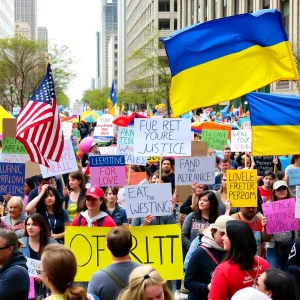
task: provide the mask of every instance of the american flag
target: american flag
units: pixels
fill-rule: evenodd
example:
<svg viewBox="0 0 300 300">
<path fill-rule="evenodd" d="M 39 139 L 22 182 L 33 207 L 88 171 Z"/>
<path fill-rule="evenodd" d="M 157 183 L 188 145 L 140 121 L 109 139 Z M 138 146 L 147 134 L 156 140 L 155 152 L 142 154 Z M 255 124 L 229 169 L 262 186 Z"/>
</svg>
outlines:
<svg viewBox="0 0 300 300">
<path fill-rule="evenodd" d="M 23 108 L 20 113 L 17 120 L 17 130 L 16 139 L 23 143 L 30 157 L 30 160 L 49 167 L 48 160 L 59 161 L 64 147 L 64 138 L 61 126 L 56 100 L 54 85 L 50 63 L 47 68 L 47 73 L 41 84 L 28 102 Z"/>
</svg>

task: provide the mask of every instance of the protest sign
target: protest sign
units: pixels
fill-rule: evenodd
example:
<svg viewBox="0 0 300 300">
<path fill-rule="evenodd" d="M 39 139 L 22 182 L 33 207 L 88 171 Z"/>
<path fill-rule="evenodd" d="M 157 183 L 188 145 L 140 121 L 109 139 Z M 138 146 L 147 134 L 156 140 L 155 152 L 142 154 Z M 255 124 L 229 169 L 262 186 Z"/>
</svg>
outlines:
<svg viewBox="0 0 300 300">
<path fill-rule="evenodd" d="M 158 156 L 151 156 L 147 158 L 147 163 L 158 163 L 160 161 L 160 157 Z"/>
<path fill-rule="evenodd" d="M 211 148 L 217 150 L 223 150 L 224 148 L 227 144 L 228 136 L 228 132 L 224 130 L 208 130 L 204 129 L 206 130 L 202 130 L 201 139 L 201 141 L 209 143 L 208 144 L 208 148 Z"/>
<path fill-rule="evenodd" d="M 90 164 L 90 170 L 91 186 L 124 186 L 126 183 L 125 159 L 124 155 L 117 155 L 113 156 L 89 156 Z"/>
<path fill-rule="evenodd" d="M 119 206 L 123 208 L 125 208 L 125 188 L 120 188 L 118 192 L 118 199 L 117 201 Z"/>
<path fill-rule="evenodd" d="M 28 154 L 2 154 L 0 159 L 2 162 L 11 163 L 26 163 L 26 161 L 30 160 L 30 158 Z"/>
<path fill-rule="evenodd" d="M 242 117 L 244 118 L 240 118 L 238 121 L 238 126 L 242 129 L 251 129 L 251 122 L 250 117 Z"/>
<path fill-rule="evenodd" d="M 70 122 L 61 122 L 62 129 L 63 133 L 65 139 L 70 139 L 72 134 L 72 123 Z"/>
<path fill-rule="evenodd" d="M 134 151 L 137 156 L 191 156 L 191 124 L 189 119 L 154 119 L 134 119 Z"/>
<path fill-rule="evenodd" d="M 295 185 L 300 184 L 300 168 L 292 168 L 287 170 L 288 176 L 288 182 L 290 186 Z"/>
<path fill-rule="evenodd" d="M 274 158 L 273 156 L 257 156 L 255 157 L 254 158 L 255 166 L 258 171 L 258 176 L 263 176 L 265 172 L 266 171 L 270 171 L 268 170 L 274 171 L 274 166 L 273 162 Z"/>
<path fill-rule="evenodd" d="M 227 198 L 230 202 L 232 207 L 257 207 L 258 202 L 257 193 L 257 170 L 226 170 L 226 182 Z"/>
<path fill-rule="evenodd" d="M 29 276 L 38 277 L 39 277 L 39 273 L 38 275 L 36 268 L 37 270 L 37 268 L 40 264 L 40 260 L 33 259 L 28 257 L 25 257 L 27 261 L 26 263 L 28 270 L 28 272 Z"/>
<path fill-rule="evenodd" d="M 105 115 L 100 116 L 97 121 L 97 125 L 94 129 L 94 136 L 105 137 L 113 137 L 114 135 L 114 124 L 112 123 L 114 119 L 114 117 L 113 116 L 109 114 L 105 114 Z"/>
<path fill-rule="evenodd" d="M 128 185 L 136 185 L 140 183 L 142 181 L 147 178 L 146 172 L 129 172 L 131 173 L 127 173 L 127 179 L 128 177 L 127 184 Z"/>
<path fill-rule="evenodd" d="M 35 299 L 35 288 L 34 281 L 34 277 L 30 276 L 30 287 L 29 292 L 28 299 Z"/>
<path fill-rule="evenodd" d="M 27 178 L 41 174 L 40 165 L 37 163 L 30 161 L 26 161 L 25 166 L 26 166 L 25 169 L 25 178 Z"/>
<path fill-rule="evenodd" d="M 109 147 L 98 147 L 98 149 L 101 155 L 116 155 L 117 153 L 117 147 L 113 146 Z"/>
<path fill-rule="evenodd" d="M 125 163 L 128 164 L 132 164 L 141 165 L 145 166 L 147 163 L 147 157 L 139 156 L 135 156 L 134 153 L 134 131 L 133 127 L 126 127 L 128 128 L 123 127 L 119 127 L 118 135 L 117 150 L 117 154 L 125 155 Z"/>
<path fill-rule="evenodd" d="M 289 232 L 295 230 L 300 230 L 300 219 L 295 218 L 295 201 L 294 197 L 289 199 L 281 200 L 269 202 L 264 203 L 262 206 L 264 215 L 268 221 L 266 227 L 268 235 L 269 234 L 284 232 Z"/>
<path fill-rule="evenodd" d="M 25 174 L 25 164 L 11 163 L 0 163 L 0 195 L 3 196 L 9 194 L 13 195 L 14 196 L 24 196 Z"/>
<path fill-rule="evenodd" d="M 175 161 L 175 186 L 184 185 L 190 185 L 196 182 L 200 184 L 215 184 L 215 157 L 198 157 L 176 158 Z"/>
<path fill-rule="evenodd" d="M 73 107 L 72 115 L 77 115 L 77 116 L 82 114 L 84 110 L 83 108 L 83 104 L 75 103 L 74 102 Z"/>
<path fill-rule="evenodd" d="M 76 160 L 75 153 L 72 144 L 71 140 L 65 140 L 64 145 L 63 151 L 60 159 L 59 162 L 52 161 L 48 161 L 50 166 L 48 169 L 45 165 L 40 165 L 41 174 L 45 177 L 45 178 L 54 176 L 68 173 L 73 172 L 78 170 L 78 166 Z"/>
<path fill-rule="evenodd" d="M 166 183 L 162 184 L 154 184 L 138 186 L 125 186 L 125 194 L 126 208 L 127 216 L 130 218 L 144 217 L 150 214 L 154 216 L 166 216 L 172 214 L 172 205 L 170 201 L 172 198 L 172 190 L 171 183 Z"/>
<path fill-rule="evenodd" d="M 252 134 L 251 130 L 233 130 L 231 134 L 231 151 L 244 152 L 251 152 L 252 146 Z"/>
<path fill-rule="evenodd" d="M 183 278 L 182 246 L 181 237 L 181 230 L 179 225 L 160 225 L 158 226 L 146 226 L 128 227 L 132 234 L 133 245 L 130 253 L 130 257 L 132 261 L 142 264 L 147 264 L 153 266 L 160 274 L 164 280 L 174 280 Z M 92 274 L 99 270 L 104 268 L 112 262 L 111 254 L 107 247 L 106 237 L 111 228 L 99 227 L 81 227 L 67 226 L 65 232 L 65 245 L 71 249 L 75 256 L 77 261 L 77 273 L 75 281 L 90 281 Z"/>
<path fill-rule="evenodd" d="M 27 154 L 27 152 L 23 144 L 14 138 L 10 137 L 3 137 L 2 142 L 2 153 L 5 154 Z"/>
<path fill-rule="evenodd" d="M 216 123 L 217 122 L 213 122 L 207 121 L 209 122 L 203 122 L 200 127 L 203 131 L 203 129 L 214 130 L 226 130 L 228 133 L 228 139 L 232 138 L 231 137 L 231 135 L 232 127 L 228 125 Z"/>
<path fill-rule="evenodd" d="M 295 216 L 296 218 L 300 218 L 300 186 L 296 186 L 296 201 Z"/>
</svg>

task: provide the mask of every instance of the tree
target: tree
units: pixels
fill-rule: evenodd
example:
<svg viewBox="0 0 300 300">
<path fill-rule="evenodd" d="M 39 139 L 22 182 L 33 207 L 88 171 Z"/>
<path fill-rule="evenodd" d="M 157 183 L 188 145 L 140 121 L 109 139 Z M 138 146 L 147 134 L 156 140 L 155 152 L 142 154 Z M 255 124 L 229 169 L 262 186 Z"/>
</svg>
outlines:
<svg viewBox="0 0 300 300">
<path fill-rule="evenodd" d="M 87 101 L 89 103 L 90 107 L 96 110 L 102 110 L 104 111 L 107 107 L 108 100 L 110 89 L 111 88 L 105 87 L 102 89 L 91 89 L 84 91 L 82 99 L 83 101 Z"/>
<path fill-rule="evenodd" d="M 68 96 L 65 93 L 61 92 L 59 93 L 57 93 L 56 96 L 57 104 L 60 105 L 64 106 L 64 108 L 68 108 L 70 104 L 70 100 Z"/>
<path fill-rule="evenodd" d="M 22 107 L 25 105 L 26 101 L 35 91 L 45 75 L 46 69 L 46 61 L 45 54 L 46 44 L 43 42 L 34 40 L 30 40 L 23 38 L 18 37 L 14 38 L 0 39 L 0 95 L 4 97 L 11 107 L 18 106 Z M 68 48 L 65 46 L 49 45 L 54 81 L 57 94 L 62 93 L 67 87 L 69 82 L 74 76 L 73 72 L 70 70 L 70 66 L 75 62 L 74 58 L 68 56 Z"/>
</svg>

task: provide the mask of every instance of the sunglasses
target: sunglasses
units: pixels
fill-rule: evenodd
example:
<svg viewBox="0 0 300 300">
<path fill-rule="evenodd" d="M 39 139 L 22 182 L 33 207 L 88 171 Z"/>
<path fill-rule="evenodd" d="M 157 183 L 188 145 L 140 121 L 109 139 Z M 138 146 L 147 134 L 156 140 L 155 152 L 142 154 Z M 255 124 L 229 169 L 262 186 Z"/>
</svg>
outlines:
<svg viewBox="0 0 300 300">
<path fill-rule="evenodd" d="M 12 246 L 13 245 L 7 245 L 9 246 L 0 247 L 0 250 L 8 249 L 8 248 Z"/>
<path fill-rule="evenodd" d="M 283 191 L 287 190 L 287 187 L 283 186 L 282 186 L 277 189 L 275 190 L 278 191 Z"/>
</svg>

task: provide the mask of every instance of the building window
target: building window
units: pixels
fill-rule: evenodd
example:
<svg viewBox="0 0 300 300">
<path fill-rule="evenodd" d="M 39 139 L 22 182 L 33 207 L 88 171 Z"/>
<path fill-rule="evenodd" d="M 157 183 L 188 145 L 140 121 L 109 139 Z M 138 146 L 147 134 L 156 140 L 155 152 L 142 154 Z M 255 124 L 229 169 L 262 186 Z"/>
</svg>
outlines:
<svg viewBox="0 0 300 300">
<path fill-rule="evenodd" d="M 281 2 L 280 6 L 280 10 L 283 16 L 283 23 L 287 33 L 289 33 L 289 19 L 290 11 L 289 0 L 285 0 Z"/>
<path fill-rule="evenodd" d="M 240 0 L 234 0 L 233 6 L 234 4 L 234 10 L 233 14 L 235 15 L 239 14 L 240 5 L 239 4 Z"/>
<path fill-rule="evenodd" d="M 114 73 L 115 77 L 119 76 L 118 75 L 118 73 L 116 69 Z"/>
<path fill-rule="evenodd" d="M 269 9 L 270 7 L 270 0 L 263 0 L 263 9 Z"/>
<path fill-rule="evenodd" d="M 170 12 L 170 0 L 159 0 L 159 12 Z"/>
<path fill-rule="evenodd" d="M 248 0 L 248 13 L 252 13 L 253 11 L 253 0 Z"/>
<path fill-rule="evenodd" d="M 290 82 L 288 81 L 280 81 L 276 82 L 276 90 L 285 90 L 289 89 L 290 85 Z"/>
<path fill-rule="evenodd" d="M 159 19 L 159 30 L 170 30 L 170 19 Z"/>
<path fill-rule="evenodd" d="M 177 20 L 178 19 L 174 19 L 174 30 L 177 30 L 178 29 Z"/>
<path fill-rule="evenodd" d="M 160 49 L 164 49 L 164 47 L 165 49 L 164 44 L 161 40 L 163 38 L 159 38 L 158 41 L 158 48 Z"/>
<path fill-rule="evenodd" d="M 115 67 L 117 67 L 117 61 L 115 61 L 114 64 Z"/>
<path fill-rule="evenodd" d="M 227 15 L 227 0 L 223 0 L 223 17 L 226 17 Z"/>
<path fill-rule="evenodd" d="M 114 57 L 117 58 L 117 53 L 114 53 Z"/>
<path fill-rule="evenodd" d="M 177 12 L 177 0 L 175 0 L 174 3 L 174 12 Z"/>
<path fill-rule="evenodd" d="M 115 44 L 114 47 L 114 49 L 118 49 L 118 44 Z"/>
</svg>

